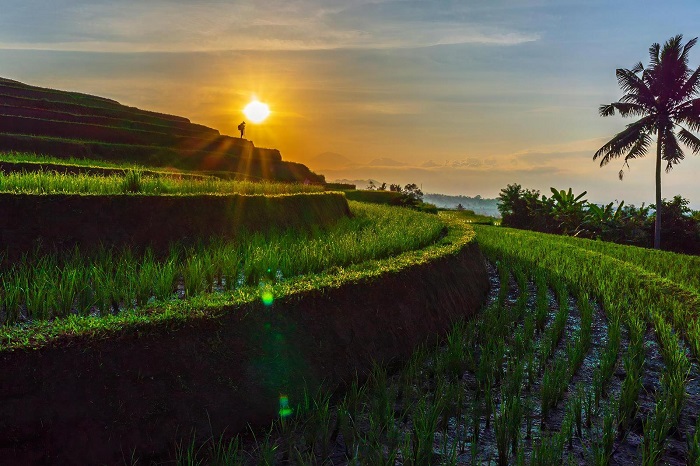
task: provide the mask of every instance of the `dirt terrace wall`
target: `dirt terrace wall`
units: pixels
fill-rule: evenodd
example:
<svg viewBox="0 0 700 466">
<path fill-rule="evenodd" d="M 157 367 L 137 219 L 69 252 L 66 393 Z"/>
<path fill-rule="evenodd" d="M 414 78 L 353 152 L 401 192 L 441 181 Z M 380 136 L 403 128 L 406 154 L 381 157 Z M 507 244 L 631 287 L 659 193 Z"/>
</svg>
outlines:
<svg viewBox="0 0 700 466">
<path fill-rule="evenodd" d="M 139 249 L 147 246 L 165 252 L 172 241 L 191 243 L 212 237 L 233 238 L 243 229 L 252 231 L 265 231 L 275 227 L 282 229 L 306 227 L 310 225 L 329 225 L 350 214 L 346 198 L 340 193 L 306 193 L 279 196 L 214 195 L 178 196 L 115 195 L 111 196 L 76 195 L 32 195 L 0 194 L 0 249 L 10 261 L 39 247 L 47 251 L 72 249 L 78 244 L 84 251 L 101 245 L 128 245 Z"/>
<path fill-rule="evenodd" d="M 248 422 L 261 427 L 277 414 L 279 394 L 288 394 L 293 405 L 299 398 L 305 380 L 312 388 L 322 380 L 332 387 L 350 379 L 355 371 L 366 372 L 372 359 L 384 362 L 405 359 L 417 345 L 443 335 L 454 320 L 473 314 L 481 305 L 489 286 L 483 258 L 475 243 L 456 254 L 370 281 L 304 294 L 277 301 L 269 308 L 258 305 L 228 310 L 224 317 L 215 320 L 191 321 L 181 328 L 140 328 L 113 339 L 74 341 L 39 350 L 0 354 L 0 457 L 4 464 L 120 464 L 134 452 L 141 465 L 172 456 L 175 439 L 189 438 L 193 429 L 202 437 L 223 432 L 231 434 L 244 430 Z"/>
</svg>

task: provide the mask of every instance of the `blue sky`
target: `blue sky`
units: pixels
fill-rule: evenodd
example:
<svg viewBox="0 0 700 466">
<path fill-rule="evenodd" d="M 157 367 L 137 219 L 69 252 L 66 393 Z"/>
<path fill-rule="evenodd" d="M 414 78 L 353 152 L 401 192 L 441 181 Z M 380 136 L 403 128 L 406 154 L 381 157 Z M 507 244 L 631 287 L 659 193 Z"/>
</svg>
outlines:
<svg viewBox="0 0 700 466">
<path fill-rule="evenodd" d="M 81 91 L 114 98 L 126 104 L 183 115 L 231 134 L 242 118 L 241 109 L 253 95 L 270 104 L 273 114 L 265 124 L 249 127 L 249 135 L 257 145 L 280 148 L 285 159 L 306 162 L 329 178 L 368 179 L 400 183 L 417 182 L 430 192 L 493 196 L 508 183 L 516 182 L 548 192 L 550 186 L 588 191 L 590 201 L 625 199 L 638 204 L 653 199 L 653 158 L 634 162 L 623 183 L 617 180 L 618 163 L 602 169 L 591 159 L 594 151 L 628 122 L 619 118 L 600 118 L 596 108 L 620 97 L 613 70 L 647 60 L 647 47 L 681 32 L 688 39 L 699 35 L 700 2 L 694 1 L 643 2 L 635 1 L 361 1 L 349 0 L 165 1 L 3 0 L 0 22 L 0 75 L 37 85 Z M 700 186 L 694 181 L 700 169 L 700 156 L 690 156 L 670 174 L 664 176 L 664 196 L 683 195 L 700 209 Z M 691 52 L 691 66 L 700 65 L 700 46 Z M 339 153 L 343 158 L 318 153 Z"/>
</svg>

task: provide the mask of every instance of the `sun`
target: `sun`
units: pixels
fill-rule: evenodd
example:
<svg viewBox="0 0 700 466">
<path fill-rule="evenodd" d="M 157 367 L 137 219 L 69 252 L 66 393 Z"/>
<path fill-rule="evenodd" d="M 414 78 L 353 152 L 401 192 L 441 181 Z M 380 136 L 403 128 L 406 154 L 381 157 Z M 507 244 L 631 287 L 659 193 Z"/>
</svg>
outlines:
<svg viewBox="0 0 700 466">
<path fill-rule="evenodd" d="M 253 100 L 242 110 L 247 118 L 254 123 L 261 123 L 269 116 L 270 112 L 268 105 L 257 100 Z"/>
</svg>

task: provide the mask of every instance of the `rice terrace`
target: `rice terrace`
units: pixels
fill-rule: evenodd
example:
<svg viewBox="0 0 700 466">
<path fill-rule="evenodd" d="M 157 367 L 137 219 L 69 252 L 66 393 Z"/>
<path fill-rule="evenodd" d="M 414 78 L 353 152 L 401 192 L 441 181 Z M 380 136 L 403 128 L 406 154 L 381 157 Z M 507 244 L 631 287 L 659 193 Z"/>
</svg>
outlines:
<svg viewBox="0 0 700 466">
<path fill-rule="evenodd" d="M 402 466 L 463 465 L 639 465 L 700 466 L 700 56 L 696 47 L 698 5 L 682 0 L 644 10 L 637 3 L 517 2 L 296 1 L 110 2 L 9 0 L 0 17 L 0 86 L 0 465 L 337 465 Z"/>
</svg>

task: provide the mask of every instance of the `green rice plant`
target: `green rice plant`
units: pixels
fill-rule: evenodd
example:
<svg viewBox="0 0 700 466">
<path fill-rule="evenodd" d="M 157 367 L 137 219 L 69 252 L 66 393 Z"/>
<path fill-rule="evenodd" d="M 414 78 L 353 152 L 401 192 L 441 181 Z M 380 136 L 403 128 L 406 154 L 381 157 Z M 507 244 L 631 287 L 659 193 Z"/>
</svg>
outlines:
<svg viewBox="0 0 700 466">
<path fill-rule="evenodd" d="M 557 357 L 553 364 L 547 367 L 542 378 L 541 393 L 541 403 L 542 421 L 544 422 L 552 408 L 554 408 L 563 395 L 567 387 L 571 375 L 569 371 L 569 365 L 566 357 Z"/>
<path fill-rule="evenodd" d="M 113 294 L 113 302 L 126 308 L 132 308 L 136 302 L 136 285 L 137 283 L 135 279 L 138 275 L 138 263 L 134 253 L 129 249 L 125 249 L 119 256 L 115 257 L 115 263 L 113 271 L 113 289 L 111 290 Z M 120 308 L 114 308 L 114 313 L 118 313 Z"/>
<path fill-rule="evenodd" d="M 608 323 L 608 339 L 605 347 L 601 355 L 598 370 L 600 374 L 598 378 L 601 390 L 604 388 L 614 373 L 617 362 L 621 339 L 621 331 L 619 319 L 614 319 Z"/>
<path fill-rule="evenodd" d="M 404 447 L 400 448 L 386 448 L 375 436 L 371 435 L 374 431 L 371 427 L 368 435 L 360 438 L 356 453 L 353 455 L 353 459 L 349 464 L 363 465 L 370 464 L 380 466 L 394 466 L 399 455 L 403 452 Z"/>
<path fill-rule="evenodd" d="M 120 187 L 122 193 L 139 193 L 143 189 L 142 172 L 138 170 L 128 170 L 125 174 Z"/>
<path fill-rule="evenodd" d="M 584 354 L 590 349 L 592 332 L 593 318 L 594 310 L 589 297 L 588 293 L 583 293 L 579 295 L 578 304 L 580 310 L 581 316 L 580 345 Z"/>
<path fill-rule="evenodd" d="M 348 397 L 346 396 L 338 406 L 336 411 L 338 430 L 339 434 L 342 435 L 345 451 L 345 456 L 352 459 L 359 436 L 355 420 L 357 418 L 351 414 L 351 409 L 349 405 Z"/>
<path fill-rule="evenodd" d="M 673 424 L 672 413 L 663 406 L 661 402 L 657 402 L 654 411 L 643 421 L 643 439 L 641 447 L 642 453 L 642 466 L 654 466 L 659 463 L 662 455 L 669 430 Z"/>
<path fill-rule="evenodd" d="M 438 372 L 450 377 L 461 378 L 466 368 L 469 350 L 464 343 L 466 330 L 466 325 L 463 320 L 455 324 L 447 336 L 446 343 L 446 350 L 440 354 L 438 361 Z"/>
<path fill-rule="evenodd" d="M 655 323 L 656 333 L 660 341 L 660 346 L 665 366 L 661 376 L 661 398 L 664 404 L 664 409 L 668 411 L 671 422 L 670 428 L 674 427 L 679 421 L 683 405 L 687 396 L 685 387 L 691 367 L 684 350 L 678 339 L 677 335 L 672 331 L 671 326 L 656 314 L 652 319 Z"/>
<path fill-rule="evenodd" d="M 494 427 L 498 457 L 498 462 L 499 466 L 509 465 L 509 453 L 516 457 L 517 449 L 520 439 L 520 428 L 523 412 L 523 407 L 522 400 L 519 393 L 508 395 L 504 393 L 502 396 L 503 401 L 494 417 Z"/>
<path fill-rule="evenodd" d="M 322 459 L 328 457 L 331 439 L 333 432 L 331 402 L 331 393 L 320 390 L 310 403 L 312 407 L 304 413 L 305 421 L 303 424 L 304 437 L 311 452 L 316 452 Z"/>
<path fill-rule="evenodd" d="M 585 390 L 585 395 L 583 399 L 583 403 L 585 415 L 585 426 L 590 429 L 592 426 L 592 420 L 596 410 L 597 406 L 595 402 L 597 399 L 595 394 L 600 390 L 595 385 L 595 379 L 594 382 L 594 388 Z"/>
<path fill-rule="evenodd" d="M 177 262 L 171 257 L 161 263 L 156 264 L 157 269 L 154 274 L 153 281 L 153 295 L 155 299 L 161 301 L 166 300 L 173 296 L 173 295 L 178 274 Z"/>
<path fill-rule="evenodd" d="M 585 392 L 582 383 L 577 384 L 575 392 L 570 399 L 568 406 L 570 415 L 573 420 L 576 431 L 576 435 L 580 438 L 583 438 L 583 413 Z"/>
<path fill-rule="evenodd" d="M 575 423 L 574 414 L 571 409 L 568 403 L 564 411 L 564 417 L 560 429 L 558 433 L 559 441 L 563 444 L 568 442 L 568 448 L 573 449 L 574 423 Z"/>
<path fill-rule="evenodd" d="M 612 456 L 616 433 L 615 427 L 618 423 L 616 417 L 618 409 L 613 402 L 606 409 L 603 418 L 603 424 L 600 436 L 594 440 L 591 446 L 591 463 L 597 466 L 608 466 Z"/>
<path fill-rule="evenodd" d="M 311 465 L 316 464 L 316 456 L 312 450 L 307 450 L 303 452 L 299 450 L 297 446 L 293 446 L 292 453 L 290 456 L 293 460 L 295 464 L 302 465 Z"/>
<path fill-rule="evenodd" d="M 623 360 L 626 376 L 622 383 L 621 391 L 619 401 L 619 410 L 618 429 L 625 432 L 637 413 L 638 407 L 638 397 L 642 387 L 642 376 L 644 368 L 644 334 L 643 323 L 637 319 L 630 321 L 630 345 L 626 354 Z"/>
<path fill-rule="evenodd" d="M 472 440 L 473 448 L 475 448 L 479 441 L 480 435 L 481 426 L 482 403 L 480 398 L 474 397 L 472 404 L 472 415 L 471 417 L 472 423 L 471 427 L 472 431 Z"/>
<path fill-rule="evenodd" d="M 186 195 L 219 194 L 273 195 L 320 192 L 324 190 L 322 186 L 272 182 L 231 181 L 212 178 L 177 178 L 165 173 L 161 174 L 154 173 L 146 174 L 144 170 L 137 168 L 127 169 L 123 174 L 102 175 L 84 174 L 65 174 L 54 171 L 44 171 L 0 173 L 0 192 L 23 194 L 95 194 L 106 195 L 129 194 L 147 194 L 151 195 L 172 194 Z"/>
<path fill-rule="evenodd" d="M 134 282 L 135 296 L 137 304 L 141 306 L 145 306 L 154 294 L 154 285 L 157 280 L 160 269 L 151 250 L 148 250 L 141 260 L 138 269 Z"/>
<path fill-rule="evenodd" d="M 546 437 L 542 437 L 538 442 L 534 443 L 530 460 L 530 466 L 560 466 L 562 461 L 563 451 L 563 444 L 557 435 Z"/>
<path fill-rule="evenodd" d="M 548 289 L 546 275 L 541 272 L 535 272 L 534 276 L 536 289 L 535 315 L 536 321 L 536 327 L 539 332 L 544 330 L 549 309 L 548 304 L 548 297 L 547 293 Z"/>
<path fill-rule="evenodd" d="M 431 403 L 427 397 L 422 397 L 415 407 L 412 418 L 412 427 L 410 439 L 410 450 L 404 452 L 404 464 L 417 466 L 431 464 L 433 460 L 433 446 L 435 433 L 437 429 L 438 419 L 442 413 L 440 403 Z"/>
<path fill-rule="evenodd" d="M 687 464 L 690 466 L 700 466 L 700 416 L 696 423 L 694 432 L 692 436 L 689 435 L 687 441 L 688 455 L 688 459 Z"/>
<path fill-rule="evenodd" d="M 557 347 L 563 336 L 569 311 L 568 304 L 568 295 L 563 285 L 558 285 L 558 289 L 557 293 L 562 293 L 564 297 L 559 296 L 559 308 L 550 327 L 546 331 L 542 339 L 540 350 L 540 372 L 544 369 L 546 363 L 555 352 Z"/>
<path fill-rule="evenodd" d="M 377 363 L 374 363 L 370 377 L 371 385 L 372 389 L 369 401 L 369 414 L 370 424 L 376 427 L 376 431 L 380 433 L 388 431 L 389 424 L 393 424 L 394 418 L 394 405 L 396 393 L 395 388 L 390 386 L 386 369 Z"/>
<path fill-rule="evenodd" d="M 51 273 L 53 266 L 45 261 L 41 261 L 35 270 L 33 274 L 26 273 L 22 276 L 23 280 L 22 286 L 23 290 L 25 306 L 29 317 L 43 320 L 48 319 L 51 315 L 51 310 L 55 302 L 55 295 L 53 292 L 55 283 Z"/>
<path fill-rule="evenodd" d="M 207 268 L 208 266 L 207 259 L 201 255 L 197 254 L 191 254 L 183 267 L 181 272 L 183 279 L 186 296 L 194 296 L 202 293 L 210 286 L 207 282 Z"/>
<path fill-rule="evenodd" d="M 272 437 L 273 431 L 272 426 L 269 431 L 264 435 L 263 440 L 259 442 L 255 436 L 253 431 L 253 435 L 256 445 L 256 453 L 255 455 L 257 460 L 256 464 L 263 466 L 274 466 L 278 448 L 277 444 Z"/>
<path fill-rule="evenodd" d="M 499 280 L 501 284 L 498 295 L 497 300 L 497 305 L 500 309 L 505 305 L 505 301 L 508 295 L 509 289 L 509 284 L 511 273 L 510 265 L 508 263 L 500 261 L 496 261 L 496 265 L 498 270 L 499 276 Z"/>
<path fill-rule="evenodd" d="M 2 292 L 0 295 L 3 310 L 5 314 L 4 321 L 3 323 L 19 322 L 20 314 L 19 309 L 23 294 L 21 277 L 14 275 L 7 276 L 5 275 L 0 277 L 1 283 L 1 288 Z"/>
<path fill-rule="evenodd" d="M 445 466 L 458 466 L 458 444 L 461 442 L 455 441 L 453 442 L 451 448 L 448 443 L 449 438 L 446 434 L 443 437 L 443 444 L 441 450 L 441 455 L 442 459 L 441 463 Z"/>
<path fill-rule="evenodd" d="M 223 434 L 217 439 L 212 439 L 211 446 L 211 462 L 212 466 L 244 466 L 244 459 L 239 435 L 231 439 L 226 439 Z"/>
<path fill-rule="evenodd" d="M 491 416 L 494 414 L 495 406 L 493 395 L 493 383 L 490 378 L 484 387 L 484 408 L 485 428 L 487 431 L 490 427 Z"/>
<path fill-rule="evenodd" d="M 195 435 L 192 435 L 192 439 L 186 444 L 178 443 L 176 447 L 176 464 L 179 466 L 199 466 L 205 464 L 205 460 L 202 456 L 202 446 L 197 446 Z"/>
</svg>

